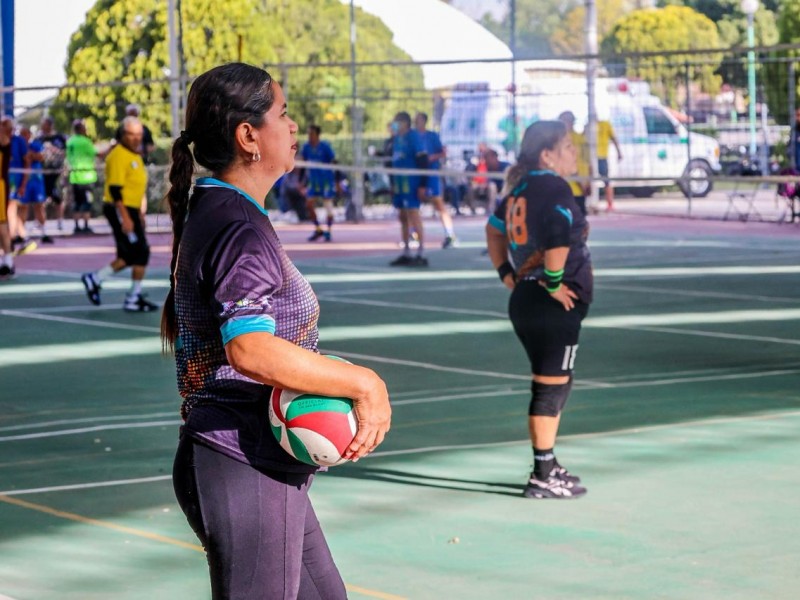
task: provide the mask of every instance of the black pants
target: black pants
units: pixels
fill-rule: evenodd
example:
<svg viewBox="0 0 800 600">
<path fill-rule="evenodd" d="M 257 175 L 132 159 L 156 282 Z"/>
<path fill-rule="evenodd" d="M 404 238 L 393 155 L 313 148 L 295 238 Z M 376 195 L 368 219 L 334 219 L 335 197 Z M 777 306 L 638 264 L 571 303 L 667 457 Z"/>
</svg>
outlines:
<svg viewBox="0 0 800 600">
<path fill-rule="evenodd" d="M 122 231 L 122 225 L 114 203 L 104 202 L 103 207 L 103 212 L 111 227 L 115 241 L 117 253 L 117 257 L 123 260 L 127 266 L 148 266 L 150 251 L 145 232 L 140 209 L 124 206 L 133 224 L 133 238 Z"/>
<path fill-rule="evenodd" d="M 572 375 L 582 321 L 588 313 L 588 305 L 577 300 L 573 309 L 567 312 L 537 281 L 523 280 L 516 285 L 509 299 L 509 315 L 515 331 L 525 349 L 531 363 L 531 372 L 536 375 L 563 376 Z"/>
<path fill-rule="evenodd" d="M 206 550 L 210 571 L 213 600 L 339 600 L 347 598 L 344 586 L 308 497 L 308 490 L 313 476 L 309 474 L 260 470 L 226 456 L 184 435 L 180 441 L 174 464 L 173 479 L 177 499 L 189 522 Z"/>
</svg>

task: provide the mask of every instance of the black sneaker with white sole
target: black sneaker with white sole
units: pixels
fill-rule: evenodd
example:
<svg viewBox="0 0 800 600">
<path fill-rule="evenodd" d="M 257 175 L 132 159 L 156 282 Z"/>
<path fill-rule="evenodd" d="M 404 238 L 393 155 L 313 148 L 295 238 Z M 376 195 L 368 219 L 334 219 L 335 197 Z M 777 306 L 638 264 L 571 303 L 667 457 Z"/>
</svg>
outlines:
<svg viewBox="0 0 800 600">
<path fill-rule="evenodd" d="M 146 295 L 141 293 L 134 295 L 126 295 L 123 307 L 124 310 L 128 312 L 152 312 L 158 309 L 157 305 L 147 300 Z"/>
<path fill-rule="evenodd" d="M 87 296 L 90 302 L 95 305 L 101 305 L 101 300 L 100 295 L 101 287 L 100 283 L 96 278 L 93 273 L 85 273 L 81 275 L 81 280 L 86 290 Z"/>
<path fill-rule="evenodd" d="M 575 484 L 580 483 L 581 479 L 577 476 L 571 473 L 565 468 L 556 461 L 553 468 L 550 473 L 550 477 L 556 477 L 568 482 Z"/>
<path fill-rule="evenodd" d="M 582 496 L 587 493 L 587 489 L 576 484 L 551 475 L 547 479 L 543 481 L 531 476 L 523 492 L 523 497 L 534 499 L 570 499 Z"/>
</svg>

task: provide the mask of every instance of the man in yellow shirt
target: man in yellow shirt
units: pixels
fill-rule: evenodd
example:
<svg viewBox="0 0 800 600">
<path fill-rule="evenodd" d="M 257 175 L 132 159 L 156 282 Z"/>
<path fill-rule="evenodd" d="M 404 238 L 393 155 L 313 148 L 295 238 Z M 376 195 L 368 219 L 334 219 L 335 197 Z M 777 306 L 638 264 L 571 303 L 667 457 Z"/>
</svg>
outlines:
<svg viewBox="0 0 800 600">
<path fill-rule="evenodd" d="M 117 257 L 107 266 L 95 272 L 84 273 L 81 278 L 91 303 L 97 305 L 101 304 L 100 293 L 103 279 L 127 267 L 132 267 L 132 280 L 131 287 L 125 298 L 123 309 L 130 312 L 150 312 L 157 309 L 156 305 L 148 301 L 142 292 L 141 285 L 149 259 L 150 249 L 146 239 L 142 209 L 147 187 L 147 174 L 143 159 L 137 151 L 142 142 L 143 126 L 136 117 L 128 116 L 122 122 L 121 129 L 122 133 L 121 140 L 106 156 L 103 212 L 112 229 L 116 245 Z"/>
<path fill-rule="evenodd" d="M 613 143 L 617 152 L 618 160 L 622 160 L 622 154 L 612 126 L 610 122 L 606 120 L 597 121 L 597 147 L 598 171 L 604 182 L 604 193 L 607 204 L 607 210 L 613 210 L 614 190 L 612 183 L 608 178 L 608 163 L 609 143 Z"/>
<path fill-rule="evenodd" d="M 558 120 L 564 123 L 571 137 L 571 140 L 577 152 L 577 169 L 576 176 L 586 178 L 585 180 L 579 181 L 570 181 L 570 186 L 572 190 L 574 198 L 584 216 L 587 214 L 586 203 L 586 197 L 590 195 L 591 191 L 591 184 L 589 179 L 591 172 L 590 168 L 588 143 L 584 135 L 574 130 L 576 120 L 575 115 L 570 111 L 565 111 L 559 115 Z"/>
</svg>

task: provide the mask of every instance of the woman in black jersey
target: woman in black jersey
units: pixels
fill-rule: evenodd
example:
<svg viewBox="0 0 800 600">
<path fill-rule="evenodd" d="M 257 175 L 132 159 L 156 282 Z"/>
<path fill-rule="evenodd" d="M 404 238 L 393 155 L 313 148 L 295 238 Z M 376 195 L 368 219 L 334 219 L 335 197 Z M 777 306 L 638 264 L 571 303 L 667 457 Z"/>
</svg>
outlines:
<svg viewBox="0 0 800 600">
<path fill-rule="evenodd" d="M 556 121 L 540 121 L 527 128 L 522 142 L 518 163 L 509 171 L 507 185 L 510 191 L 489 221 L 486 228 L 489 255 L 504 284 L 512 291 L 509 304 L 509 315 L 515 331 L 526 351 L 532 367 L 532 397 L 529 407 L 529 429 L 533 448 L 534 466 L 523 496 L 531 498 L 573 498 L 587 493 L 579 479 L 559 464 L 553 451 L 562 411 L 570 393 L 581 322 L 586 315 L 592 298 L 593 279 L 590 255 L 586 244 L 588 225 L 576 202 L 565 178 L 576 173 L 576 150 L 563 123 Z"/>
<path fill-rule="evenodd" d="M 264 208 L 264 198 L 279 177 L 292 170 L 297 147 L 297 125 L 288 115 L 283 89 L 264 70 L 236 62 L 209 70 L 193 82 L 188 98 L 184 131 L 173 145 L 168 198 L 174 233 L 169 292 L 162 317 L 162 336 L 167 346 L 174 347 L 184 423 L 174 464 L 173 479 L 177 500 L 207 552 L 213 599 L 251 600 L 342 600 L 347 594 L 307 495 L 315 468 L 294 459 L 279 446 L 268 425 L 268 400 L 273 386 L 354 400 L 359 430 L 345 456 L 357 460 L 380 444 L 389 428 L 391 414 L 385 383 L 370 369 L 323 357 L 317 352 L 319 307 L 312 289 L 288 258 Z M 191 181 L 196 162 L 213 176 Z"/>
</svg>

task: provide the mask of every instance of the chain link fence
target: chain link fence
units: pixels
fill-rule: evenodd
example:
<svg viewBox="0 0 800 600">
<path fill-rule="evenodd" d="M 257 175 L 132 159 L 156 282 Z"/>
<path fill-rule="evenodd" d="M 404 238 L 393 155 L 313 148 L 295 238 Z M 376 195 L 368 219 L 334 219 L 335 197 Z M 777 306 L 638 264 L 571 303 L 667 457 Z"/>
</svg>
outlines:
<svg viewBox="0 0 800 600">
<path fill-rule="evenodd" d="M 595 99 L 598 121 L 610 122 L 615 140 L 598 139 L 598 155 L 607 161 L 608 177 L 601 177 L 595 164 L 590 175 L 602 200 L 607 184 L 616 189 L 615 210 L 674 216 L 779 220 L 795 220 L 797 165 L 795 114 L 797 79 L 795 49 L 758 48 L 751 59 L 743 51 L 714 51 L 605 57 L 598 62 Z M 336 152 L 339 169 L 353 183 L 365 183 L 363 203 L 387 202 L 391 173 L 383 169 L 392 162 L 386 148 L 390 124 L 397 112 L 427 113 L 429 128 L 439 132 L 448 154 L 442 173 L 450 197 L 468 192 L 478 176 L 471 171 L 494 171 L 480 165 L 488 150 L 495 150 L 500 161 L 498 170 L 514 161 L 522 133 L 529 124 L 541 119 L 555 119 L 565 110 L 575 114 L 577 132 L 588 132 L 587 60 L 492 60 L 487 61 L 422 63 L 299 64 L 266 66 L 284 86 L 292 117 L 299 123 L 301 141 L 308 124 L 317 124 Z M 150 165 L 150 210 L 159 210 L 166 187 L 166 165 Z M 451 76 L 447 85 L 427 86 L 432 68 Z M 161 137 L 156 161 L 166 162 L 170 139 Z M 142 106 L 143 120 L 147 122 L 148 106 Z"/>
</svg>

